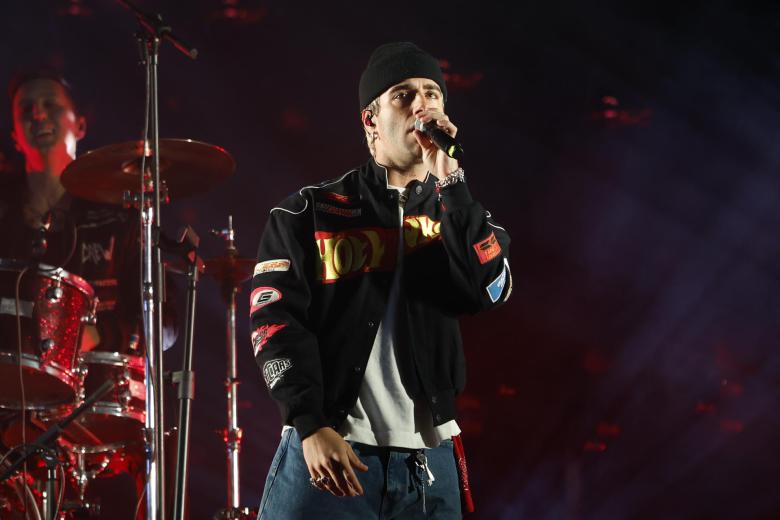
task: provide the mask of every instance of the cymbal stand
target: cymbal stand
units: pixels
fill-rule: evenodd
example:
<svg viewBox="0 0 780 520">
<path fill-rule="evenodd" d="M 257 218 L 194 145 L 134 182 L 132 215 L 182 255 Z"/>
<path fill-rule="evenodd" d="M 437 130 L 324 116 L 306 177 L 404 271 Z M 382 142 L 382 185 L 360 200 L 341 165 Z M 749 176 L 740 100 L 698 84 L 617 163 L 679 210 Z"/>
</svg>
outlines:
<svg viewBox="0 0 780 520">
<path fill-rule="evenodd" d="M 147 111 L 145 115 L 144 152 L 141 169 L 143 182 L 141 190 L 142 250 L 143 317 L 146 346 L 146 426 L 147 466 L 146 503 L 148 520 L 161 520 L 165 517 L 164 460 L 164 417 L 162 387 L 163 377 L 163 329 L 162 300 L 164 271 L 159 241 L 161 226 L 160 213 L 162 185 L 160 181 L 158 91 L 158 60 L 161 41 L 165 39 L 190 58 L 195 59 L 198 53 L 174 35 L 170 26 L 164 24 L 160 15 L 147 15 L 128 0 L 116 0 L 124 7 L 132 12 L 136 17 L 141 29 L 137 35 L 147 76 Z M 151 163 L 151 176 L 146 175 L 146 160 Z"/>
<path fill-rule="evenodd" d="M 225 382 L 227 405 L 227 427 L 222 432 L 227 451 L 227 508 L 220 511 L 214 518 L 229 519 L 238 519 L 249 518 L 250 513 L 249 509 L 240 507 L 240 492 L 239 457 L 241 445 L 242 431 L 238 424 L 238 405 L 237 390 L 240 382 L 238 376 L 236 356 L 236 340 L 235 336 L 236 322 L 236 296 L 240 289 L 241 280 L 237 277 L 226 276 L 221 279 L 222 291 L 227 307 L 226 349 L 227 369 L 227 376 Z M 235 245 L 235 235 L 231 215 L 228 219 L 228 228 L 219 230 L 211 230 L 211 233 L 224 239 L 226 244 L 226 257 L 231 258 L 238 258 L 238 251 Z"/>
</svg>

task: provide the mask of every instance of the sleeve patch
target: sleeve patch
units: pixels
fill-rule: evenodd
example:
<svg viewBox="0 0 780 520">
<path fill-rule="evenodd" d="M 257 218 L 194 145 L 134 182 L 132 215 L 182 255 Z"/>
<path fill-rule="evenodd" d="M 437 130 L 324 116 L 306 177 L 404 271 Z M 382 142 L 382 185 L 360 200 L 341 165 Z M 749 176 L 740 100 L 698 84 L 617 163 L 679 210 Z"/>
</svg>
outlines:
<svg viewBox="0 0 780 520">
<path fill-rule="evenodd" d="M 277 289 L 270 287 L 258 287 L 253 290 L 250 297 L 250 315 L 262 308 L 270 304 L 282 299 L 282 293 Z"/>
<path fill-rule="evenodd" d="M 507 268 L 505 265 L 503 270 L 502 268 L 501 274 L 489 284 L 486 288 L 488 294 L 490 299 L 495 304 L 500 298 L 505 286 L 507 273 Z"/>
<path fill-rule="evenodd" d="M 251 339 L 255 357 L 260 353 L 267 342 L 276 332 L 286 327 L 286 324 L 267 324 L 257 328 L 252 332 Z"/>
<path fill-rule="evenodd" d="M 290 267 L 290 259 L 275 259 L 273 260 L 269 260 L 257 263 L 254 268 L 254 276 L 268 272 L 281 272 L 288 271 Z"/>
<path fill-rule="evenodd" d="M 267 361 L 263 366 L 263 375 L 266 383 L 269 389 L 273 389 L 281 380 L 285 372 L 292 368 L 291 360 L 287 358 L 280 358 Z"/>
<path fill-rule="evenodd" d="M 474 244 L 473 247 L 481 264 L 485 264 L 498 256 L 501 252 L 501 248 L 493 232 L 489 236 L 483 240 Z"/>
</svg>

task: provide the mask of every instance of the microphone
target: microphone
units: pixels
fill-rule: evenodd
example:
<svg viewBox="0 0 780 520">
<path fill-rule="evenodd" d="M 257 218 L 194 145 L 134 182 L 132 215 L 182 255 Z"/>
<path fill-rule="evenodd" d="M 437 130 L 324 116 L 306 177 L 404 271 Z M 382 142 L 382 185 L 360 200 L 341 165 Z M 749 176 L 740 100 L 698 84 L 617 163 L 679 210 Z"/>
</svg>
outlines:
<svg viewBox="0 0 780 520">
<path fill-rule="evenodd" d="M 415 119 L 415 129 L 425 134 L 437 147 L 443 151 L 450 157 L 460 161 L 463 156 L 463 149 L 459 143 L 452 137 L 436 126 L 433 120 L 428 126 L 419 119 Z"/>
</svg>

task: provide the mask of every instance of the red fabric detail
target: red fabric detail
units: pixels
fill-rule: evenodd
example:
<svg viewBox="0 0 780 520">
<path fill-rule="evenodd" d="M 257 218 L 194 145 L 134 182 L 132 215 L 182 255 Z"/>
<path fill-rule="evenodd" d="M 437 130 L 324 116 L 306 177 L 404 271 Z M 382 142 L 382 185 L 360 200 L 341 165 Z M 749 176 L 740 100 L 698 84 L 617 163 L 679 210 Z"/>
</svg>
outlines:
<svg viewBox="0 0 780 520">
<path fill-rule="evenodd" d="M 348 203 L 346 204 L 352 203 L 351 197 L 333 192 L 325 192 L 324 195 L 328 198 L 335 201 L 343 203 Z"/>
</svg>

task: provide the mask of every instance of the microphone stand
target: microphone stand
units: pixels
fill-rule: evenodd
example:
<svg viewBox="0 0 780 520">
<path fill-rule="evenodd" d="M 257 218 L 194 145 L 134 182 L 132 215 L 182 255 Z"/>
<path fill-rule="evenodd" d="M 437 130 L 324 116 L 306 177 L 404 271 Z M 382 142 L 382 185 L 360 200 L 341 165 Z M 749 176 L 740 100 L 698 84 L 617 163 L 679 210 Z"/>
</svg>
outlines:
<svg viewBox="0 0 780 520">
<path fill-rule="evenodd" d="M 162 520 L 165 516 L 164 451 L 163 368 L 163 333 L 162 300 L 164 271 L 159 242 L 161 225 L 160 216 L 161 193 L 165 188 L 160 181 L 158 95 L 158 60 L 161 41 L 166 40 L 192 60 L 197 57 L 197 50 L 186 44 L 172 32 L 171 27 L 164 24 L 160 15 L 150 15 L 143 12 L 129 0 L 116 0 L 135 15 L 142 29 L 140 38 L 142 42 L 143 62 L 146 66 L 148 111 L 147 117 L 149 136 L 145 135 L 142 165 L 143 188 L 140 195 L 141 217 L 143 229 L 142 238 L 142 266 L 144 331 L 146 342 L 146 416 L 145 420 L 147 461 L 146 466 L 147 479 L 146 490 L 147 520 Z M 147 178 L 145 168 L 145 159 L 151 159 L 151 177 Z"/>
<path fill-rule="evenodd" d="M 185 516 L 189 453 L 189 436 L 191 420 L 191 410 L 195 389 L 195 373 L 192 369 L 193 361 L 193 348 L 196 307 L 197 286 L 200 274 L 204 269 L 203 261 L 197 255 L 197 250 L 199 243 L 199 237 L 191 227 L 187 226 L 181 234 L 180 240 L 176 243 L 171 243 L 162 235 L 163 245 L 168 253 L 177 253 L 184 258 L 187 268 L 188 283 L 186 313 L 187 311 L 183 362 L 182 371 L 172 373 L 173 382 L 177 384 L 179 405 L 177 449 L 177 454 L 173 516 L 173 520 L 184 520 Z"/>
<path fill-rule="evenodd" d="M 21 455 L 0 476 L 0 483 L 10 478 L 23 463 L 34 454 L 40 453 L 47 467 L 47 479 L 43 496 L 43 512 L 44 520 L 55 520 L 56 508 L 55 500 L 56 488 L 56 467 L 58 463 L 56 450 L 53 443 L 61 436 L 64 430 L 68 425 L 97 401 L 113 390 L 116 384 L 113 380 L 107 380 L 90 396 L 79 406 L 60 422 L 53 425 L 32 443 L 24 447 Z"/>
</svg>

